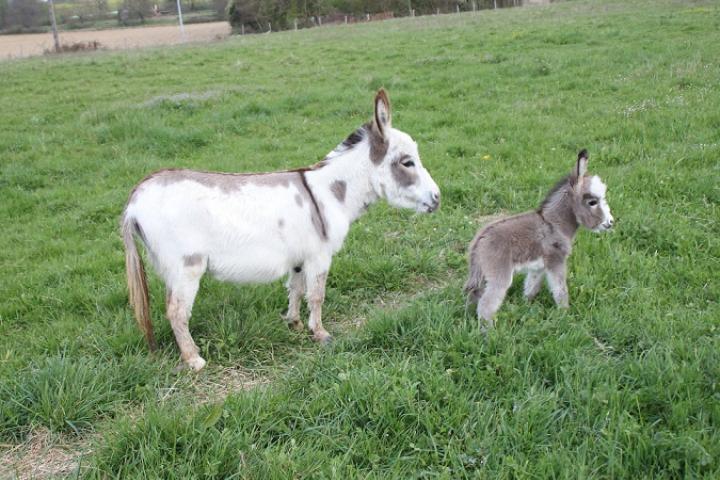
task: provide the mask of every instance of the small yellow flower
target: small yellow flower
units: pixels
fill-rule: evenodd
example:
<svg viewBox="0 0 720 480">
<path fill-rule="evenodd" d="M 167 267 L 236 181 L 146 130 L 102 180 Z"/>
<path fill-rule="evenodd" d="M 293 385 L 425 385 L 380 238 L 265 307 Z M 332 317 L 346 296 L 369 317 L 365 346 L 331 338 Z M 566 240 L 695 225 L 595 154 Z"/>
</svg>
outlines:
<svg viewBox="0 0 720 480">
<path fill-rule="evenodd" d="M 488 160 L 492 157 L 488 154 L 485 155 L 481 158 L 484 160 Z"/>
</svg>

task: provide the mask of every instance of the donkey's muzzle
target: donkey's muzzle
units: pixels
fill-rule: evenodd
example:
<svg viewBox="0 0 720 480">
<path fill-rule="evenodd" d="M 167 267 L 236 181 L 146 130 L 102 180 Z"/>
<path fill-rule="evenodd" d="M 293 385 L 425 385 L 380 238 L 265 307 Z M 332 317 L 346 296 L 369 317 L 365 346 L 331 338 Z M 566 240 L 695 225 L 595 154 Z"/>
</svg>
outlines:
<svg viewBox="0 0 720 480">
<path fill-rule="evenodd" d="M 432 196 L 432 197 L 430 202 L 423 202 L 423 206 L 427 209 L 426 210 L 427 213 L 431 213 L 435 211 L 439 208 L 440 204 L 440 194 L 435 192 Z"/>
</svg>

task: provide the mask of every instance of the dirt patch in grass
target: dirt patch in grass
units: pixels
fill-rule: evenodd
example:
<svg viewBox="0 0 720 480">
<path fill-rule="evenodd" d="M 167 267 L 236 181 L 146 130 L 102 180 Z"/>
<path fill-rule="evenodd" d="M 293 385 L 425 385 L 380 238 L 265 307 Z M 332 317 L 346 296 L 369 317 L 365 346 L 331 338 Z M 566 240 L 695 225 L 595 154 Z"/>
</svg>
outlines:
<svg viewBox="0 0 720 480">
<path fill-rule="evenodd" d="M 63 477 L 75 472 L 81 467 L 82 458 L 91 453 L 89 437 L 78 438 L 52 434 L 46 429 L 38 429 L 29 436 L 26 441 L 18 445 L 2 445 L 0 452 L 0 479 L 39 479 Z"/>
<path fill-rule="evenodd" d="M 249 390 L 270 384 L 272 380 L 270 376 L 261 374 L 255 371 L 237 365 L 215 368 L 210 367 L 205 371 L 198 374 L 184 370 L 179 374 L 178 379 L 170 386 L 159 391 L 159 401 L 162 403 L 178 396 L 193 398 L 197 404 L 211 403 L 224 400 L 228 395 L 236 392 Z"/>
<path fill-rule="evenodd" d="M 128 49 L 164 45 L 173 45 L 188 42 L 210 42 L 226 38 L 230 32 L 230 25 L 226 22 L 212 22 L 204 23 L 185 25 L 185 39 L 181 38 L 178 27 L 174 25 L 98 30 L 60 32 L 60 40 L 62 44 L 73 44 L 97 42 L 105 49 Z M 51 32 L 42 34 L 0 35 L 0 60 L 40 55 L 45 52 L 53 49 L 53 41 Z"/>
<path fill-rule="evenodd" d="M 513 215 L 512 213 L 502 210 L 501 211 L 488 215 L 479 215 L 473 219 L 475 223 L 480 229 L 486 225 L 499 219 Z"/>
</svg>

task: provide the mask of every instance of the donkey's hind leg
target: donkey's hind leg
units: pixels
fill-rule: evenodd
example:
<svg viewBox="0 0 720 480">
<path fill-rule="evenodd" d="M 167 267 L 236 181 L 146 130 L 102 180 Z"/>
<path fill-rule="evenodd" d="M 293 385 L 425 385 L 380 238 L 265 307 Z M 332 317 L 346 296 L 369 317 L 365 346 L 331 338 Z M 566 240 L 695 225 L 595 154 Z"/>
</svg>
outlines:
<svg viewBox="0 0 720 480">
<path fill-rule="evenodd" d="M 527 274 L 524 281 L 524 295 L 528 301 L 532 301 L 539 292 L 541 288 L 544 274 L 544 270 L 540 269 L 538 270 L 530 270 Z"/>
<path fill-rule="evenodd" d="M 167 294 L 167 316 L 169 320 L 181 353 L 181 358 L 191 369 L 196 371 L 201 370 L 207 362 L 199 354 L 199 350 L 189 332 L 189 321 L 194 302 L 199 286 L 200 280 L 207 267 L 207 258 L 196 258 L 191 261 L 185 260 L 183 266 L 172 284 L 168 283 Z"/>
<path fill-rule="evenodd" d="M 301 300 L 305 292 L 305 279 L 300 267 L 297 267 L 291 271 L 286 282 L 286 286 L 288 290 L 288 311 L 284 317 L 290 327 L 297 331 L 303 331 L 303 324 L 300 317 Z"/>
<path fill-rule="evenodd" d="M 487 322 L 487 326 L 491 328 L 494 324 L 493 317 L 501 305 L 510 286 L 512 281 L 512 271 L 502 272 L 491 276 L 487 276 L 485 289 L 478 303 L 477 308 L 478 317 L 483 319 Z"/>
</svg>

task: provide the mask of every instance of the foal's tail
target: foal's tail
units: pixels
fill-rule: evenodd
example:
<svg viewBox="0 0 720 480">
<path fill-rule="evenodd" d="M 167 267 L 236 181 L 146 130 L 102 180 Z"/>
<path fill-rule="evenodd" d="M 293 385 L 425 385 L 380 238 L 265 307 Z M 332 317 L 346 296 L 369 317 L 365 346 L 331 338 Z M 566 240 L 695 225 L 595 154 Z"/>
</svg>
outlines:
<svg viewBox="0 0 720 480">
<path fill-rule="evenodd" d="M 122 226 L 122 233 L 125 250 L 127 282 L 129 294 L 129 301 L 133 308 L 137 322 L 147 341 L 150 351 L 155 351 L 157 347 L 150 316 L 148 291 L 145 270 L 134 239 L 134 235 L 136 234 L 142 237 L 137 222 L 133 219 L 124 216 Z"/>
<path fill-rule="evenodd" d="M 469 264 L 469 276 L 464 286 L 464 291 L 467 295 L 467 305 L 473 305 L 477 303 L 482 295 L 484 288 L 484 276 L 479 264 L 471 256 Z"/>
</svg>

